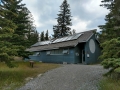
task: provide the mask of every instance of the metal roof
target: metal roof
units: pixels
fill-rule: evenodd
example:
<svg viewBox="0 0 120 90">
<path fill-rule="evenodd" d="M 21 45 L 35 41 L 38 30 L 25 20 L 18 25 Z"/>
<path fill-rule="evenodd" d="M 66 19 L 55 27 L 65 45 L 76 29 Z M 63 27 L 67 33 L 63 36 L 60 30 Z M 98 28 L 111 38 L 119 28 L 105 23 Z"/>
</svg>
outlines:
<svg viewBox="0 0 120 90">
<path fill-rule="evenodd" d="M 95 32 L 96 30 L 97 29 L 93 30 L 92 30 L 79 33 L 69 36 L 68 36 L 61 38 L 56 39 L 47 41 L 38 42 L 35 44 L 30 47 L 32 48 L 28 48 L 27 51 L 37 51 L 48 50 L 56 48 L 67 47 L 72 47 L 70 46 L 75 47 L 78 43 L 87 42 L 90 38 Z"/>
</svg>

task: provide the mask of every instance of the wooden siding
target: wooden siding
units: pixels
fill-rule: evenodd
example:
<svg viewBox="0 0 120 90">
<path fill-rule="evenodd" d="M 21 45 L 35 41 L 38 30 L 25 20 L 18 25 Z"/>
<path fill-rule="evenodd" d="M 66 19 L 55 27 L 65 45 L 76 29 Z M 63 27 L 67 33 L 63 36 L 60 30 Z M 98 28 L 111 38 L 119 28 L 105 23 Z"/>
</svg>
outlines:
<svg viewBox="0 0 120 90">
<path fill-rule="evenodd" d="M 95 34 L 91 36 L 87 42 L 82 42 L 77 45 L 77 46 L 69 48 L 69 54 L 53 55 L 48 55 L 46 54 L 47 50 L 41 51 L 40 50 L 40 55 L 34 56 L 32 55 L 28 57 L 32 58 L 28 60 L 33 60 L 38 61 L 49 63 L 62 63 L 64 62 L 76 64 L 76 63 L 91 64 L 99 62 L 98 57 L 99 57 L 101 53 L 101 49 L 99 45 L 99 42 L 96 40 L 95 35 Z M 95 51 L 93 54 L 90 50 L 89 45 L 90 39 L 93 39 L 95 43 Z M 87 57 L 87 54 L 89 54 L 89 57 Z M 83 53 L 84 50 L 84 55 Z M 84 56 L 84 61 L 83 59 Z M 37 52 L 39 52 L 38 50 Z M 29 59 L 25 59 L 27 60 Z"/>
<path fill-rule="evenodd" d="M 101 49 L 99 44 L 97 40 L 95 38 L 95 33 L 89 40 L 87 43 L 86 41 L 85 48 L 85 64 L 91 64 L 99 62 L 98 57 L 99 57 L 101 53 Z M 90 39 L 93 39 L 95 43 L 95 46 L 96 48 L 94 53 L 91 53 L 89 46 L 89 44 Z M 89 57 L 87 57 L 87 54 L 89 54 Z"/>
<path fill-rule="evenodd" d="M 69 54 L 53 55 L 47 55 L 46 52 L 48 51 L 42 51 L 41 50 L 40 55 L 36 56 L 31 56 L 33 55 L 29 56 L 30 58 L 31 59 L 26 59 L 26 61 L 31 60 L 44 62 L 49 63 L 61 63 L 65 62 L 70 63 L 75 63 L 74 50 L 74 48 L 69 48 Z"/>
</svg>

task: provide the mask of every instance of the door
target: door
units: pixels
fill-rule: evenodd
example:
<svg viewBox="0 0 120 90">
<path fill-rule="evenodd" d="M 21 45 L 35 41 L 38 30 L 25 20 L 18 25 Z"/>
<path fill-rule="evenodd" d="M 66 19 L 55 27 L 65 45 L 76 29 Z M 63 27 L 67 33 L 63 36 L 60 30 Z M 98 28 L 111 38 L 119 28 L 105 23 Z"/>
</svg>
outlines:
<svg viewBox="0 0 120 90">
<path fill-rule="evenodd" d="M 82 50 L 82 63 L 85 63 L 85 50 Z"/>
</svg>

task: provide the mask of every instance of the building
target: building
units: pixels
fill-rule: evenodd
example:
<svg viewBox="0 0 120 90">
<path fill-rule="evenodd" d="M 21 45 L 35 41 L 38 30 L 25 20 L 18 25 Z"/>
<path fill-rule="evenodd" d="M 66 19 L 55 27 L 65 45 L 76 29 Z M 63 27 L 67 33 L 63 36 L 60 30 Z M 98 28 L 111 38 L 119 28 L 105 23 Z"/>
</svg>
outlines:
<svg viewBox="0 0 120 90">
<path fill-rule="evenodd" d="M 101 49 L 99 44 L 100 44 L 96 37 L 96 33 L 95 35 L 96 30 L 89 30 L 91 31 L 87 31 L 79 33 L 73 35 L 60 38 L 47 41 L 38 42 L 35 44 L 31 46 L 32 47 L 26 50 L 29 51 L 34 52 L 34 54 L 30 56 L 29 55 L 30 59 L 28 60 L 33 60 L 38 61 L 50 63 L 69 63 L 78 64 L 76 63 L 89 64 L 96 63 L 98 62 L 98 58 L 101 53 Z"/>
</svg>

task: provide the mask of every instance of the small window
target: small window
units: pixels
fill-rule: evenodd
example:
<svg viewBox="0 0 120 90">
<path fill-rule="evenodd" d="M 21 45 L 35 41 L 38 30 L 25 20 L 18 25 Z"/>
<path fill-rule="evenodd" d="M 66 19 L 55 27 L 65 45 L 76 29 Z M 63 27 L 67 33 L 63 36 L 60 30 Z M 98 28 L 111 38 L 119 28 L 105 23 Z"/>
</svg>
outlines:
<svg viewBox="0 0 120 90">
<path fill-rule="evenodd" d="M 40 55 L 40 51 L 39 53 L 36 54 L 39 55 Z"/>
<path fill-rule="evenodd" d="M 32 55 L 35 56 L 41 55 L 40 54 L 40 52 L 36 52 Z"/>
<path fill-rule="evenodd" d="M 62 54 L 63 50 L 61 49 L 57 49 L 55 50 L 51 50 L 51 53 L 49 54 L 54 55 L 58 55 Z"/>
<path fill-rule="evenodd" d="M 67 50 L 63 50 L 63 54 L 68 54 L 69 53 L 68 48 Z"/>
<path fill-rule="evenodd" d="M 48 52 L 45 54 L 50 55 L 50 51 L 46 51 Z"/>
</svg>

